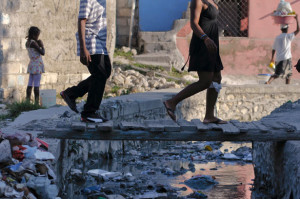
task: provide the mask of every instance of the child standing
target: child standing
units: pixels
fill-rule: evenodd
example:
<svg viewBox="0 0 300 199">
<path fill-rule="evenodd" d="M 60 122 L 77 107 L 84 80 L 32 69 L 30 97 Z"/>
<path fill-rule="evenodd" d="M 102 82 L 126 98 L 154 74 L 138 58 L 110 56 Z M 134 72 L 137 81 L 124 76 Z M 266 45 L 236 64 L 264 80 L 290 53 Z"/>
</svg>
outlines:
<svg viewBox="0 0 300 199">
<path fill-rule="evenodd" d="M 45 51 L 44 46 L 42 41 L 38 39 L 40 34 L 40 29 L 37 27 L 33 26 L 29 28 L 27 37 L 26 48 L 27 49 L 30 60 L 27 71 L 29 74 L 29 79 L 27 88 L 26 93 L 26 100 L 30 101 L 30 99 L 33 86 L 34 88 L 35 103 L 38 104 L 39 102 L 39 90 L 41 77 L 41 73 L 45 72 L 44 68 L 44 64 L 42 58 L 43 55 L 45 55 Z"/>
</svg>

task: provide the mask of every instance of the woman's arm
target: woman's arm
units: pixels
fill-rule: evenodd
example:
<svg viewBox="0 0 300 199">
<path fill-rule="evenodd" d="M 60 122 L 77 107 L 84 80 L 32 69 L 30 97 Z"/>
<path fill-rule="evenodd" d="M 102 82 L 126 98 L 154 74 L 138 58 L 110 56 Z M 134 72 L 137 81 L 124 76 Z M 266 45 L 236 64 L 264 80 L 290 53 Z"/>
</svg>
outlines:
<svg viewBox="0 0 300 199">
<path fill-rule="evenodd" d="M 205 6 L 205 4 L 201 1 L 203 0 L 192 0 L 191 5 L 191 19 L 190 24 L 191 22 L 191 27 L 195 35 L 204 40 L 204 42 L 210 54 L 211 53 L 216 53 L 217 51 L 217 47 L 215 43 L 208 37 L 200 26 L 199 23 L 202 10 Z"/>
<path fill-rule="evenodd" d="M 191 22 L 191 27 L 194 33 L 195 34 L 199 37 L 203 36 L 205 34 L 203 30 L 202 29 L 199 24 L 200 18 L 200 17 L 202 10 L 204 4 L 203 4 L 202 0 L 192 0 L 190 10 L 191 8 L 191 19 L 190 24 Z"/>
<path fill-rule="evenodd" d="M 31 48 L 33 48 L 38 51 L 41 55 L 45 55 L 45 50 L 42 42 L 41 41 L 40 39 L 39 41 L 31 40 L 34 42 L 31 42 L 30 47 Z M 39 44 L 40 42 L 40 46 Z"/>
</svg>

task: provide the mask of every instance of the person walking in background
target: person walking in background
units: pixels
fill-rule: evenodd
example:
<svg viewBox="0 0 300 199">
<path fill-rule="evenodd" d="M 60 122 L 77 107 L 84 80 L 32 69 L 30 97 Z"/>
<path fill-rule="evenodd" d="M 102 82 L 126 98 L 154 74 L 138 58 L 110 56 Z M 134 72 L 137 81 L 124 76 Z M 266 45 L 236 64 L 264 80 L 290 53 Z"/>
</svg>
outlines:
<svg viewBox="0 0 300 199">
<path fill-rule="evenodd" d="M 221 70 L 223 70 L 223 65 L 219 53 L 219 33 L 217 19 L 219 11 L 217 6 L 213 0 L 191 0 L 191 26 L 193 31 L 193 35 L 190 46 L 190 62 L 188 71 L 195 71 L 198 73 L 199 81 L 188 86 L 171 99 L 165 101 L 164 104 L 169 115 L 176 122 L 175 110 L 178 103 L 187 98 L 195 94 L 204 90 L 207 90 L 206 112 L 203 122 L 206 124 L 211 123 L 224 124 L 228 123 L 214 116 L 214 109 L 219 92 L 221 88 Z"/>
<path fill-rule="evenodd" d="M 41 74 L 45 72 L 44 67 L 43 58 L 41 57 L 45 55 L 45 51 L 43 43 L 40 39 L 39 41 L 40 29 L 37 27 L 33 26 L 31 27 L 30 27 L 28 31 L 28 35 L 25 37 L 27 38 L 26 47 L 30 60 L 27 71 L 29 74 L 29 78 L 28 85 L 26 91 L 26 100 L 30 101 L 32 90 L 33 87 L 34 89 L 35 103 L 38 104 L 39 102 L 39 91 L 41 76 Z"/>
<path fill-rule="evenodd" d="M 76 34 L 77 42 L 77 55 L 80 56 L 80 62 L 87 67 L 91 75 L 87 79 L 82 81 L 76 86 L 68 88 L 60 93 L 61 96 L 70 108 L 77 113 L 78 113 L 76 105 L 76 98 L 81 97 L 88 93 L 87 101 L 84 106 L 84 109 L 81 113 L 81 121 L 86 122 L 96 122 L 98 123 L 108 121 L 106 119 L 96 113 L 100 106 L 104 92 L 106 81 L 109 77 L 111 73 L 111 64 L 106 47 L 107 31 L 106 8 L 106 0 L 80 0 L 80 4 L 78 20 L 78 33 Z"/>
<path fill-rule="evenodd" d="M 292 64 L 291 57 L 292 59 L 291 48 L 291 44 L 296 35 L 299 33 L 299 26 L 298 17 L 296 14 L 295 18 L 297 23 L 297 29 L 296 31 L 292 33 L 288 33 L 288 31 L 289 25 L 283 24 L 281 25 L 281 29 L 282 33 L 278 36 L 277 36 L 273 45 L 272 55 L 271 62 L 275 63 L 274 62 L 274 57 L 276 52 L 275 68 L 275 72 L 265 84 L 269 84 L 274 80 L 280 77 L 285 78 L 286 80 L 286 84 L 290 84 L 291 82 L 292 70 Z"/>
</svg>

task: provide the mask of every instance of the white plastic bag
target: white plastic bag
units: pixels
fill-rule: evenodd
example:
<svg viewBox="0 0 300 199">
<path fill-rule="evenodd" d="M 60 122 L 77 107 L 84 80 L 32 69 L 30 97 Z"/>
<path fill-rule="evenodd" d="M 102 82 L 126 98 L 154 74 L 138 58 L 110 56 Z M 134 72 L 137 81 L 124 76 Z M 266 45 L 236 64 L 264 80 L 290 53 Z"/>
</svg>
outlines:
<svg viewBox="0 0 300 199">
<path fill-rule="evenodd" d="M 292 12 L 293 12 L 292 8 L 289 2 L 284 1 L 286 0 L 281 0 L 278 6 L 276 11 L 280 13 L 282 15 L 287 15 Z"/>
</svg>

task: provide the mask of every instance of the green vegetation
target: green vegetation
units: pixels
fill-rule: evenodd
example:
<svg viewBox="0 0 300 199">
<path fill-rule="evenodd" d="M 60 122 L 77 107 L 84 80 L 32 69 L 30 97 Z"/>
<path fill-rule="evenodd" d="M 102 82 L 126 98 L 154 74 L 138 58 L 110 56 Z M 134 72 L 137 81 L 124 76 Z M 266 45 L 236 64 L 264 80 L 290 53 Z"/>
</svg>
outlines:
<svg viewBox="0 0 300 199">
<path fill-rule="evenodd" d="M 115 49 L 114 56 L 115 57 L 119 57 L 117 56 L 123 57 L 131 61 L 135 60 L 133 59 L 133 55 L 130 51 L 128 52 L 127 53 L 120 49 Z"/>
<path fill-rule="evenodd" d="M 172 68 L 171 72 L 169 72 L 169 75 L 173 77 L 179 78 L 183 78 L 182 77 L 189 74 L 187 71 L 181 72 L 177 70 L 173 67 Z"/>
<path fill-rule="evenodd" d="M 43 107 L 38 104 L 32 103 L 26 100 L 20 102 L 16 102 L 7 105 L 8 113 L 9 114 L 0 116 L 0 120 L 9 119 L 7 118 L 14 119 L 20 115 L 21 113 L 22 112 L 34 110 L 41 109 L 45 108 Z"/>
<path fill-rule="evenodd" d="M 111 92 L 112 93 L 117 94 L 118 90 L 119 90 L 122 88 L 116 85 L 112 87 Z"/>
<path fill-rule="evenodd" d="M 134 63 L 133 65 L 140 68 L 151 70 L 155 70 L 156 71 L 157 70 L 162 71 L 165 69 L 161 66 L 155 66 L 142 64 L 138 63 Z"/>
</svg>

